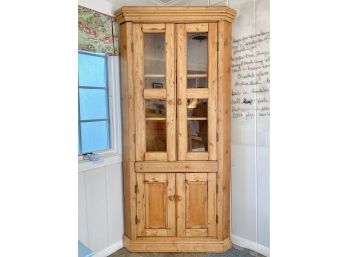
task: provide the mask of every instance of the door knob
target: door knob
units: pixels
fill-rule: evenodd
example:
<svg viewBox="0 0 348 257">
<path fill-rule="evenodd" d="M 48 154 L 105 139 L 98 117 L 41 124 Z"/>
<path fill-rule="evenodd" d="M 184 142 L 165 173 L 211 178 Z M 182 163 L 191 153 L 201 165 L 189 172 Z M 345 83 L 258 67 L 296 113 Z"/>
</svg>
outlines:
<svg viewBox="0 0 348 257">
<path fill-rule="evenodd" d="M 169 195 L 169 200 L 172 201 L 176 198 L 172 195 L 170 197 Z"/>
<path fill-rule="evenodd" d="M 182 196 L 178 195 L 176 195 L 176 199 L 177 201 L 181 201 L 182 200 Z"/>
<path fill-rule="evenodd" d="M 180 99 L 178 99 L 177 102 L 178 105 L 181 105 L 182 104 L 182 100 Z"/>
</svg>

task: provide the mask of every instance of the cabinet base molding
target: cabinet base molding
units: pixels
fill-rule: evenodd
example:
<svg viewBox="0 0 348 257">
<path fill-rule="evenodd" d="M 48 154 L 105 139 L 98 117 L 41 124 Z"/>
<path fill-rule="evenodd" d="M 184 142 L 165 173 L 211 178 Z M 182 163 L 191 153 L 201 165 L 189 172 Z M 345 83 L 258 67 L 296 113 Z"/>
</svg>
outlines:
<svg viewBox="0 0 348 257">
<path fill-rule="evenodd" d="M 143 238 L 145 239 L 132 240 L 125 236 L 124 237 L 124 247 L 131 252 L 213 252 L 222 253 L 227 251 L 232 246 L 230 238 L 227 238 L 223 240 L 205 239 L 190 239 L 186 238 L 183 240 L 179 238 L 164 238 L 162 239 L 157 237 L 156 242 L 153 238 L 149 239 Z"/>
</svg>

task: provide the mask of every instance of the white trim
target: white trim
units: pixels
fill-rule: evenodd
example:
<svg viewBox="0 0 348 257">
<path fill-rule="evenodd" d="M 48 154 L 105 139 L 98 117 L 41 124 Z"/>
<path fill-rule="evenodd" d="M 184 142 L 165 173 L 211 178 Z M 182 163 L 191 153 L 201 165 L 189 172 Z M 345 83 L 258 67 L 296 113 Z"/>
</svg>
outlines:
<svg viewBox="0 0 348 257">
<path fill-rule="evenodd" d="M 115 116 L 116 125 L 115 127 L 116 131 L 117 153 L 122 154 L 122 129 L 121 100 L 121 94 L 120 73 L 120 58 L 119 56 L 115 56 L 115 64 L 116 66 L 114 70 L 116 75 L 115 80 L 115 91 L 114 98 L 116 102 L 115 108 L 116 118 Z"/>
<path fill-rule="evenodd" d="M 123 248 L 123 240 L 121 240 L 109 246 L 98 252 L 93 255 L 93 257 L 106 257 L 110 255 L 120 249 Z"/>
<path fill-rule="evenodd" d="M 109 91 L 109 105 L 110 127 L 110 137 L 111 141 L 112 149 L 116 154 L 121 154 L 122 149 L 121 134 L 121 121 L 120 88 L 119 77 L 120 79 L 119 64 L 119 60 L 118 56 L 107 56 L 108 79 Z"/>
<path fill-rule="evenodd" d="M 96 162 L 88 161 L 80 161 L 78 165 L 78 171 L 81 172 L 85 171 L 102 167 L 122 162 L 122 155 L 118 154 L 117 155 L 113 155 L 105 157 L 100 161 Z"/>
<path fill-rule="evenodd" d="M 231 237 L 232 243 L 244 248 L 246 248 L 261 254 L 266 256 L 269 257 L 270 255 L 270 248 L 255 242 L 249 240 L 235 235 L 231 235 Z"/>
</svg>

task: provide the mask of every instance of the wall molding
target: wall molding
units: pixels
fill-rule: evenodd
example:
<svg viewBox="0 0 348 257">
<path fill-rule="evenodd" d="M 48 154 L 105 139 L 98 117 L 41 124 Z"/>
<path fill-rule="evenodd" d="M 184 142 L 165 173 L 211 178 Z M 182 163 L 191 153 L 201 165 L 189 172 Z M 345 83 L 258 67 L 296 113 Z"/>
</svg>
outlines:
<svg viewBox="0 0 348 257">
<path fill-rule="evenodd" d="M 120 240 L 113 244 L 98 252 L 93 255 L 93 257 L 106 257 L 110 255 L 120 249 L 123 248 L 123 240 Z"/>
<path fill-rule="evenodd" d="M 270 255 L 270 248 L 255 242 L 249 240 L 232 234 L 231 237 L 232 243 L 241 247 L 246 248 L 261 254 L 266 256 L 269 257 Z"/>
</svg>

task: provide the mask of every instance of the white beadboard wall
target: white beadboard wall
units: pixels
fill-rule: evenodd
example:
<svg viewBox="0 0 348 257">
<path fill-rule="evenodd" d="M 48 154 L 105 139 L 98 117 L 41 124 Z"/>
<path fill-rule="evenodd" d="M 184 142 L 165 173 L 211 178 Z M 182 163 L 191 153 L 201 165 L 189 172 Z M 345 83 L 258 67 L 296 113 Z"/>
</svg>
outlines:
<svg viewBox="0 0 348 257">
<path fill-rule="evenodd" d="M 232 209 L 231 236 L 233 243 L 248 248 L 265 255 L 269 257 L 269 127 L 267 133 L 258 133 L 261 127 L 263 131 L 269 124 L 259 124 L 256 122 L 241 126 L 243 136 L 247 138 L 246 140 L 232 140 Z M 95 257 L 107 256 L 122 247 L 123 225 L 123 213 L 122 172 L 122 165 L 120 161 L 112 162 L 104 166 L 79 172 L 79 218 L 78 225 L 79 239 L 96 253 Z M 205 5 L 212 4 L 227 5 L 239 11 L 233 26 L 233 34 L 241 36 L 250 34 L 255 26 L 254 19 L 267 20 L 269 15 L 269 0 L 241 0 L 237 1 L 203 0 L 191 0 L 187 1 L 175 1 L 173 5 Z M 107 0 L 77 0 L 80 5 L 111 15 L 115 10 L 124 5 L 154 5 L 159 4 L 160 0 Z M 240 124 L 232 124 L 232 138 L 241 136 L 236 128 Z"/>
<path fill-rule="evenodd" d="M 95 253 L 101 252 L 107 248 L 113 246 L 117 248 L 122 247 L 123 227 L 123 209 L 122 166 L 120 162 L 106 166 L 79 172 L 78 176 L 79 190 L 79 203 L 78 210 L 79 214 L 78 227 L 79 240 L 90 248 Z"/>
</svg>

